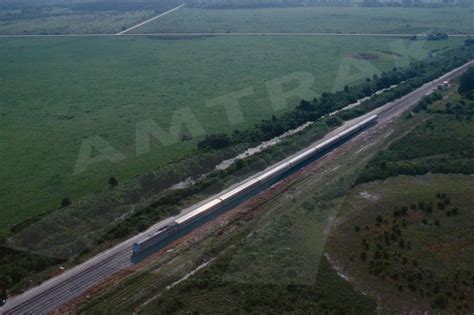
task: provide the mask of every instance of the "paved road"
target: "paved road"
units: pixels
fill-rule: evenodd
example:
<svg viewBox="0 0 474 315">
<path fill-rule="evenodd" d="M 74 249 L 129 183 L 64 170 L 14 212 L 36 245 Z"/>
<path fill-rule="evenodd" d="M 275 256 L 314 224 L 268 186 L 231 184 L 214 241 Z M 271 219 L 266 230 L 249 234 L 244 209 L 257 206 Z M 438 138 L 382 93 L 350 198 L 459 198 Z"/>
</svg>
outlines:
<svg viewBox="0 0 474 315">
<path fill-rule="evenodd" d="M 125 269 L 133 265 L 131 258 L 131 247 L 133 242 L 146 237 L 148 233 L 154 231 L 176 219 L 176 217 L 171 217 L 155 225 L 148 230 L 127 240 L 54 278 L 47 281 L 41 285 L 13 298 L 9 299 L 6 304 L 1 310 L 4 314 L 23 314 L 28 313 L 43 314 L 54 309 L 78 296 L 89 288 L 99 283 L 117 271 Z M 371 115 L 379 114 L 379 123 L 384 123 L 399 115 L 413 105 L 422 97 L 430 92 L 445 80 L 451 79 L 463 73 L 470 65 L 474 65 L 474 60 L 423 86 L 398 100 L 387 104 L 363 116 L 346 123 L 342 126 L 328 134 L 325 138 L 316 143 L 319 143 L 338 133 Z M 201 204 L 210 201 L 214 196 L 192 207 L 186 209 L 181 213 L 185 214 Z M 224 191 L 234 189 L 235 185 Z M 260 174 L 256 174 L 249 179 L 252 179 Z M 286 161 L 290 157 L 274 166 Z"/>
<path fill-rule="evenodd" d="M 128 29 L 118 34 L 105 34 L 101 33 L 95 34 L 51 34 L 47 35 L 43 34 L 36 34 L 0 35 L 0 38 L 27 38 L 56 37 L 126 37 L 124 36 L 133 37 L 148 37 L 152 36 L 163 37 L 188 37 L 211 36 L 281 36 L 322 37 L 326 36 L 353 37 L 396 37 L 394 38 L 403 37 L 408 38 L 413 36 L 415 34 L 405 34 L 401 33 L 397 34 L 379 33 L 303 33 L 281 32 L 257 32 L 245 33 L 241 32 L 233 33 L 212 32 L 178 33 L 145 33 L 141 34 L 133 33 L 128 33 Z M 450 34 L 449 37 L 469 37 L 474 36 L 473 34 Z M 144 23 L 149 22 L 148 21 L 142 22 Z"/>
</svg>

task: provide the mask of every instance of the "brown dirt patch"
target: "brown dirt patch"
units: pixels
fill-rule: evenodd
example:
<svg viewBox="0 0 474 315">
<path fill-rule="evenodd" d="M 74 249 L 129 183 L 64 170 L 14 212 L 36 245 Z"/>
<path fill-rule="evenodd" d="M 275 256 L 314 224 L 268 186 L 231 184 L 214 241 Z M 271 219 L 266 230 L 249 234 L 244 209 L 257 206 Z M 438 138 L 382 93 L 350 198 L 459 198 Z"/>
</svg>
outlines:
<svg viewBox="0 0 474 315">
<path fill-rule="evenodd" d="M 464 254 L 465 249 L 471 247 L 471 242 L 467 241 L 459 240 L 455 240 L 451 241 L 447 241 L 442 243 L 434 244 L 428 247 L 428 250 L 436 257 L 444 262 L 448 263 L 454 259 Z"/>
</svg>

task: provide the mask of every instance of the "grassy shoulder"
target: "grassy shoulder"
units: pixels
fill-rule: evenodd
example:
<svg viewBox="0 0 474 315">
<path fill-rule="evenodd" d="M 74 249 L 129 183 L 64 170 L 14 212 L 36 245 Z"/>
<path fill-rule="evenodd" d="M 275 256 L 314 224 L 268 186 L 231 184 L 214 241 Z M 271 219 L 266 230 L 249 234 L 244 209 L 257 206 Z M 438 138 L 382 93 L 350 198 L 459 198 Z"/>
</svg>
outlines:
<svg viewBox="0 0 474 315">
<path fill-rule="evenodd" d="M 228 225 L 222 223 L 203 241 L 189 240 L 186 249 L 181 243 L 153 258 L 155 265 L 112 287 L 105 293 L 96 295 L 78 308 L 77 312 L 81 314 L 124 313 L 134 311 L 144 314 L 169 313 L 236 313 L 240 312 L 263 313 L 298 313 L 311 311 L 321 313 L 373 314 L 376 302 L 351 288 L 351 284 L 341 278 L 324 257 L 318 254 L 322 248 L 317 236 L 323 229 L 320 222 L 315 221 L 315 213 L 308 214 L 303 222 L 304 215 L 285 215 L 277 214 L 270 222 L 260 214 L 253 218 L 254 214 L 247 213 L 234 220 Z M 263 220 L 269 223 L 263 228 L 258 226 Z M 168 257 L 176 252 L 174 258 Z M 197 266 L 205 266 L 202 270 Z"/>
<path fill-rule="evenodd" d="M 148 24 L 135 31 L 141 33 L 168 32 L 172 33 L 181 32 L 287 32 L 302 33 L 306 32 L 325 33 L 391 33 L 414 34 L 424 33 L 434 30 L 440 30 L 453 34 L 474 34 L 474 24 L 468 22 L 472 17 L 474 7 L 462 8 L 458 7 L 434 8 L 399 8 L 389 7 L 375 8 L 353 7 L 299 7 L 295 8 L 234 9 L 205 9 L 185 8 L 161 19 Z"/>
<path fill-rule="evenodd" d="M 144 314 L 177 312 L 183 314 L 191 312 L 208 313 L 222 313 L 245 312 L 265 314 L 286 313 L 305 313 L 309 312 L 326 313 L 373 314 L 375 307 L 375 303 L 360 293 L 355 292 L 350 284 L 338 276 L 336 272 L 330 265 L 324 257 L 319 264 L 319 276 L 314 285 L 307 285 L 242 284 L 219 280 L 224 277 L 227 271 L 229 260 L 223 259 L 178 288 L 172 290 L 156 302 L 143 309 Z"/>
</svg>

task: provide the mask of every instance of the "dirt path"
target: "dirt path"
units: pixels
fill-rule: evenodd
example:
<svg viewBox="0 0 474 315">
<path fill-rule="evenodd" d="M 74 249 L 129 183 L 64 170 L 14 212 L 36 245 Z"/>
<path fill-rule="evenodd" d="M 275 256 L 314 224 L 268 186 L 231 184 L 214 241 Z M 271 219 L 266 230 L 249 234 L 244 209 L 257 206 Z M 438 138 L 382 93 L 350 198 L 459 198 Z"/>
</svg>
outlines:
<svg viewBox="0 0 474 315">
<path fill-rule="evenodd" d="M 160 14 L 154 17 L 142 22 L 127 29 L 123 31 L 116 34 L 117 35 L 123 35 L 128 32 L 135 29 L 140 27 L 159 18 L 169 14 L 175 11 L 176 11 L 186 5 L 184 4 L 167 11 Z"/>
</svg>

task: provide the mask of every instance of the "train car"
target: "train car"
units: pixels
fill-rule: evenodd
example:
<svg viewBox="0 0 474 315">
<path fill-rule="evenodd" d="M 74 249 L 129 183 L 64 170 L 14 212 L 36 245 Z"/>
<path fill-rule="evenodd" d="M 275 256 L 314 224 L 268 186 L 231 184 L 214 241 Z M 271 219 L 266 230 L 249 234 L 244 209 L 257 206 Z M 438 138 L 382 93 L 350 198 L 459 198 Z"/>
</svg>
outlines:
<svg viewBox="0 0 474 315">
<path fill-rule="evenodd" d="M 317 147 L 316 147 L 318 151 L 322 151 L 328 148 L 336 142 L 338 141 L 337 135 L 328 139 L 317 145 Z"/>
<path fill-rule="evenodd" d="M 371 116 L 365 120 L 359 123 L 360 129 L 362 129 L 376 122 L 378 118 L 378 115 L 373 115 Z"/>
<path fill-rule="evenodd" d="M 211 213 L 223 203 L 220 199 L 216 198 L 211 201 L 206 203 L 184 215 L 176 219 L 174 222 L 178 225 L 179 229 L 185 228 L 198 220 L 203 217 Z"/>
<path fill-rule="evenodd" d="M 358 131 L 360 127 L 359 124 L 356 124 L 356 125 L 344 131 L 337 135 L 338 139 L 341 140 L 342 140 L 349 137 Z"/>
<path fill-rule="evenodd" d="M 308 159 L 318 153 L 318 148 L 316 147 L 314 147 L 304 151 L 303 153 L 299 154 L 295 157 L 289 160 L 289 163 L 292 167 Z"/>
<path fill-rule="evenodd" d="M 296 156 L 289 160 L 289 163 L 293 166 L 303 162 L 313 156 L 319 152 L 329 148 L 334 145 L 347 138 L 374 122 L 378 118 L 377 115 L 374 115 L 359 123 L 336 135 L 326 140 L 314 147 L 304 151 Z"/>
<path fill-rule="evenodd" d="M 258 186 L 259 182 L 257 178 L 254 178 L 223 194 L 218 197 L 224 204 L 226 204 L 233 200 L 237 197 L 250 190 Z"/>
<path fill-rule="evenodd" d="M 142 253 L 146 249 L 152 247 L 170 236 L 174 234 L 178 231 L 178 224 L 172 223 L 154 232 L 148 234 L 146 239 L 139 241 L 134 243 L 132 247 L 133 253 L 135 255 Z"/>
<path fill-rule="evenodd" d="M 184 215 L 176 219 L 172 224 L 168 225 L 154 233 L 151 233 L 147 239 L 133 244 L 133 250 L 134 254 L 138 254 L 144 250 L 157 244 L 161 241 L 194 223 L 200 219 L 210 214 L 223 205 L 228 203 L 252 189 L 264 184 L 282 174 L 291 168 L 307 160 L 319 152 L 329 148 L 343 140 L 349 137 L 373 123 L 377 120 L 378 116 L 374 115 L 331 138 L 298 154 L 287 161 L 277 166 L 265 171 L 257 177 L 247 181 L 241 184 L 227 192 L 204 204 Z"/>
<path fill-rule="evenodd" d="M 355 125 L 339 134 L 338 133 L 338 137 L 341 141 L 342 140 L 351 136 L 355 133 L 359 131 L 364 125 L 363 123 L 359 123 Z"/>
<path fill-rule="evenodd" d="M 265 172 L 261 175 L 257 177 L 259 184 L 263 184 L 273 179 L 287 170 L 291 168 L 291 164 L 288 162 L 286 162 Z"/>
<path fill-rule="evenodd" d="M 374 115 L 370 117 L 357 124 L 342 132 L 337 135 L 318 145 L 318 147 L 322 150 L 326 149 L 335 144 L 353 135 L 369 125 L 376 121 L 378 117 L 377 115 Z"/>
</svg>

